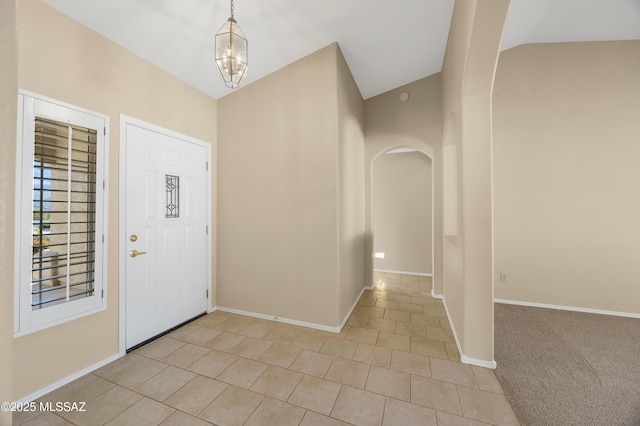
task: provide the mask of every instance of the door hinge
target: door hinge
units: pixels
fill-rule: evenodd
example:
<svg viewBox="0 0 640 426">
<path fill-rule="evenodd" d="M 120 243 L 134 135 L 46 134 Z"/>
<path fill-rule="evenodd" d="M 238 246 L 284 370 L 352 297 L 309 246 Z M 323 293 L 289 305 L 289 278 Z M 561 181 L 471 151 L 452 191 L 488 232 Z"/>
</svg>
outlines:
<svg viewBox="0 0 640 426">
<path fill-rule="evenodd" d="M 102 234 L 102 242 L 104 245 L 104 234 Z"/>
<path fill-rule="evenodd" d="M 208 171 L 208 160 L 206 163 L 206 171 Z"/>
<path fill-rule="evenodd" d="M 106 137 L 106 127 L 103 127 L 103 133 Z"/>
<path fill-rule="evenodd" d="M 208 225 L 206 225 L 206 234 L 208 235 L 209 232 Z"/>
<path fill-rule="evenodd" d="M 101 292 L 101 297 L 104 298 L 104 289 L 102 289 Z"/>
<path fill-rule="evenodd" d="M 209 291 L 207 288 L 206 293 L 206 297 L 208 300 L 209 296 Z"/>
<path fill-rule="evenodd" d="M 103 180 L 103 190 L 106 189 L 106 181 Z"/>
</svg>

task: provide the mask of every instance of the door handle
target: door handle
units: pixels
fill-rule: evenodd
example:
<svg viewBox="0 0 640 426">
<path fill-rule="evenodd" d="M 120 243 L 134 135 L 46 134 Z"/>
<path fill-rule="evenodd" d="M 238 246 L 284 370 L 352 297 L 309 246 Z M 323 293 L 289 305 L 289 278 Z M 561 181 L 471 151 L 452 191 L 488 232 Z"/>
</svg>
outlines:
<svg viewBox="0 0 640 426">
<path fill-rule="evenodd" d="M 131 250 L 129 253 L 130 257 L 135 257 L 141 255 L 148 254 L 146 253 L 148 252 L 144 251 Z"/>
</svg>

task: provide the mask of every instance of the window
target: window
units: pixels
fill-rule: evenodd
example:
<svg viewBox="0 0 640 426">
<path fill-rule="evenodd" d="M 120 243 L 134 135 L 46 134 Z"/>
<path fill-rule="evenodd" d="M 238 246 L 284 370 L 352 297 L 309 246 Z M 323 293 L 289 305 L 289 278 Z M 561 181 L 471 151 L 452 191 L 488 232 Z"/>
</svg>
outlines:
<svg viewBox="0 0 640 426">
<path fill-rule="evenodd" d="M 16 245 L 19 254 L 16 278 L 16 310 L 15 333 L 24 334 L 105 309 L 104 290 L 106 279 L 106 248 L 103 241 L 106 230 L 106 187 L 107 117 L 21 91 L 19 104 L 17 218 L 19 230 Z"/>
</svg>

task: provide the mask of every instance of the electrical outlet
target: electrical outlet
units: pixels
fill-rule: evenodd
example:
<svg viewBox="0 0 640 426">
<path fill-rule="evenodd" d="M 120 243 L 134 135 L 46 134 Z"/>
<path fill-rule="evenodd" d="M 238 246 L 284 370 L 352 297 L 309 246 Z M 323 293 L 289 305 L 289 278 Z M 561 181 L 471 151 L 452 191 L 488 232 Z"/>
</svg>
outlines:
<svg viewBox="0 0 640 426">
<path fill-rule="evenodd" d="M 500 282 L 507 283 L 507 274 L 503 272 L 500 272 L 499 277 Z"/>
</svg>

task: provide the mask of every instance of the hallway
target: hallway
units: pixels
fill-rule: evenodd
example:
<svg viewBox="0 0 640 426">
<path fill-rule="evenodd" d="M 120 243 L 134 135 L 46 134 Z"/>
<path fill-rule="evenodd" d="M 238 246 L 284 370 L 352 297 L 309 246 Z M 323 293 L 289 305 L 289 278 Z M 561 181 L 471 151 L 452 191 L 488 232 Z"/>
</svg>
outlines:
<svg viewBox="0 0 640 426">
<path fill-rule="evenodd" d="M 87 402 L 85 412 L 46 412 L 22 413 L 13 417 L 16 425 L 54 424 L 165 425 L 404 425 L 518 425 L 493 371 L 461 364 L 441 300 L 431 298 L 431 278 L 405 275 L 375 273 L 375 289 L 363 294 L 342 332 L 338 334 L 217 311 L 203 317 L 44 397 L 40 401 Z"/>
</svg>

